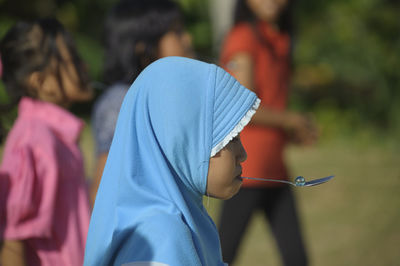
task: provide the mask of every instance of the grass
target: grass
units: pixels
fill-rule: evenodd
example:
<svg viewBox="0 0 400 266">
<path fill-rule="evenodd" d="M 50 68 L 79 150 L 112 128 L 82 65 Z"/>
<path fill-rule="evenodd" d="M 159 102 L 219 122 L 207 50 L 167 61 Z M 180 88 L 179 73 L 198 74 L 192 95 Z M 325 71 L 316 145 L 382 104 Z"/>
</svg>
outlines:
<svg viewBox="0 0 400 266">
<path fill-rule="evenodd" d="M 328 183 L 317 187 L 295 189 L 303 229 L 311 264 L 315 266 L 326 266 L 349 265 L 354 266 L 399 265 L 400 257 L 399 247 L 400 239 L 400 158 L 397 153 L 398 147 L 389 144 L 379 143 L 373 139 L 368 142 L 362 141 L 362 145 L 355 139 L 333 139 L 313 147 L 305 148 L 292 146 L 287 149 L 287 160 L 294 175 L 302 175 L 306 177 L 320 177 L 333 174 L 337 176 Z M 280 259 L 275 244 L 262 214 L 257 212 L 248 229 L 237 260 L 236 266 L 247 265 L 280 265 Z M 94 167 L 93 152 L 93 141 L 91 137 L 90 127 L 86 127 L 82 135 L 81 146 L 86 164 L 86 173 L 88 177 L 92 176 Z M 212 199 L 204 202 L 214 220 L 218 220 L 218 213 L 220 206 L 220 201 Z"/>
<path fill-rule="evenodd" d="M 288 158 L 294 171 L 309 176 L 321 176 L 335 174 L 336 178 L 326 185 L 309 189 L 298 190 L 297 194 L 303 218 L 304 229 L 311 256 L 312 265 L 397 265 L 400 260 L 400 255 L 396 247 L 400 241 L 400 231 L 398 225 L 400 221 L 400 196 L 398 192 L 400 188 L 400 173 L 399 158 L 395 152 L 388 152 L 388 149 L 371 145 L 363 148 L 357 148 L 348 143 L 339 142 L 306 150 L 295 148 L 289 149 Z"/>
</svg>

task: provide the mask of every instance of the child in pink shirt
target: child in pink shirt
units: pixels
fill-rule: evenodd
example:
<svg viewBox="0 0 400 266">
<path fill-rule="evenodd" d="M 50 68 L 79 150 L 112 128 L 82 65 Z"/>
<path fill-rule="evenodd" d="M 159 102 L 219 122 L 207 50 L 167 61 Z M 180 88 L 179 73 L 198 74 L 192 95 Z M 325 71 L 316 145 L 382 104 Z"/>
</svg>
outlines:
<svg viewBox="0 0 400 266">
<path fill-rule="evenodd" d="M 0 168 L 2 182 L 8 184 L 6 193 L 7 197 L 0 202 L 2 213 L 0 220 L 0 230 L 2 234 L 1 265 L 72 265 L 82 265 L 85 242 L 90 216 L 89 202 L 85 182 L 82 156 L 77 143 L 84 123 L 66 110 L 71 103 L 90 99 L 92 95 L 82 63 L 79 58 L 70 36 L 59 22 L 51 18 L 31 23 L 17 23 L 5 36 L 0 44 L 0 50 L 3 67 L 3 80 L 12 100 L 18 101 L 18 118 L 8 135 Z"/>
</svg>

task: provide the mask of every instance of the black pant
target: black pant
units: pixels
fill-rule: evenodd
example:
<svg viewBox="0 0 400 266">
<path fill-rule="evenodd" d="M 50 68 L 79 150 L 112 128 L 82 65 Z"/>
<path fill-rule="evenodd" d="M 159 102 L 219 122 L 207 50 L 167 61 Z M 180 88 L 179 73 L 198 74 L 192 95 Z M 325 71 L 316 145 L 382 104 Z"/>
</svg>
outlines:
<svg viewBox="0 0 400 266">
<path fill-rule="evenodd" d="M 268 219 L 280 252 L 282 260 L 285 266 L 298 266 L 307 265 L 307 258 L 301 235 L 300 228 L 295 206 L 294 198 L 291 189 L 287 186 L 267 188 L 242 188 L 237 195 L 223 203 L 221 215 L 219 222 L 219 227 L 222 251 L 224 261 L 230 264 L 234 261 L 238 248 L 251 217 L 255 210 L 260 209 L 264 212 Z"/>
</svg>

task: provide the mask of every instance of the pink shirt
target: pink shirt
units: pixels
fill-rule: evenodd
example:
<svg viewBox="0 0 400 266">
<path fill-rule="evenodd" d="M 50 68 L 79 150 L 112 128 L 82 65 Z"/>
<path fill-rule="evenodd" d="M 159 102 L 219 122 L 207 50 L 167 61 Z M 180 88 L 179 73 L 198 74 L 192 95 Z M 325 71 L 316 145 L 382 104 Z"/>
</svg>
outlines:
<svg viewBox="0 0 400 266">
<path fill-rule="evenodd" d="M 53 266 L 58 265 L 82 265 L 86 238 L 90 216 L 90 210 L 86 185 L 84 180 L 83 159 L 77 143 L 81 131 L 83 127 L 83 122 L 64 109 L 50 103 L 39 101 L 24 97 L 19 104 L 19 115 L 11 131 L 8 136 L 0 169 L 0 183 L 7 183 L 6 198 L 0 204 L 0 212 L 3 207 L 0 232 L 4 230 L 4 240 L 21 240 L 25 243 L 26 259 L 29 265 Z"/>
</svg>

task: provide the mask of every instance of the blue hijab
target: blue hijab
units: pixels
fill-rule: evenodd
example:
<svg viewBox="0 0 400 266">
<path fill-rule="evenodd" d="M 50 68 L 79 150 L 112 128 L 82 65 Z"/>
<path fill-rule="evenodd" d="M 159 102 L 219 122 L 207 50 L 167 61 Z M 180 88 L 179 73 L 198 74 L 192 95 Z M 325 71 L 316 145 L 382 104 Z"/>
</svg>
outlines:
<svg viewBox="0 0 400 266">
<path fill-rule="evenodd" d="M 220 149 L 244 127 L 243 118 L 253 113 L 258 100 L 254 93 L 240 85 L 231 75 L 215 65 L 181 57 L 167 57 L 154 62 L 141 73 L 128 91 L 121 108 L 112 144 L 97 196 L 90 224 L 85 253 L 85 265 L 121 265 L 133 262 L 149 262 L 145 264 L 127 264 L 131 265 L 155 265 L 154 262 L 170 265 L 223 265 L 217 229 L 202 203 L 202 198 L 206 193 L 207 174 L 211 152 L 215 153 Z"/>
</svg>

